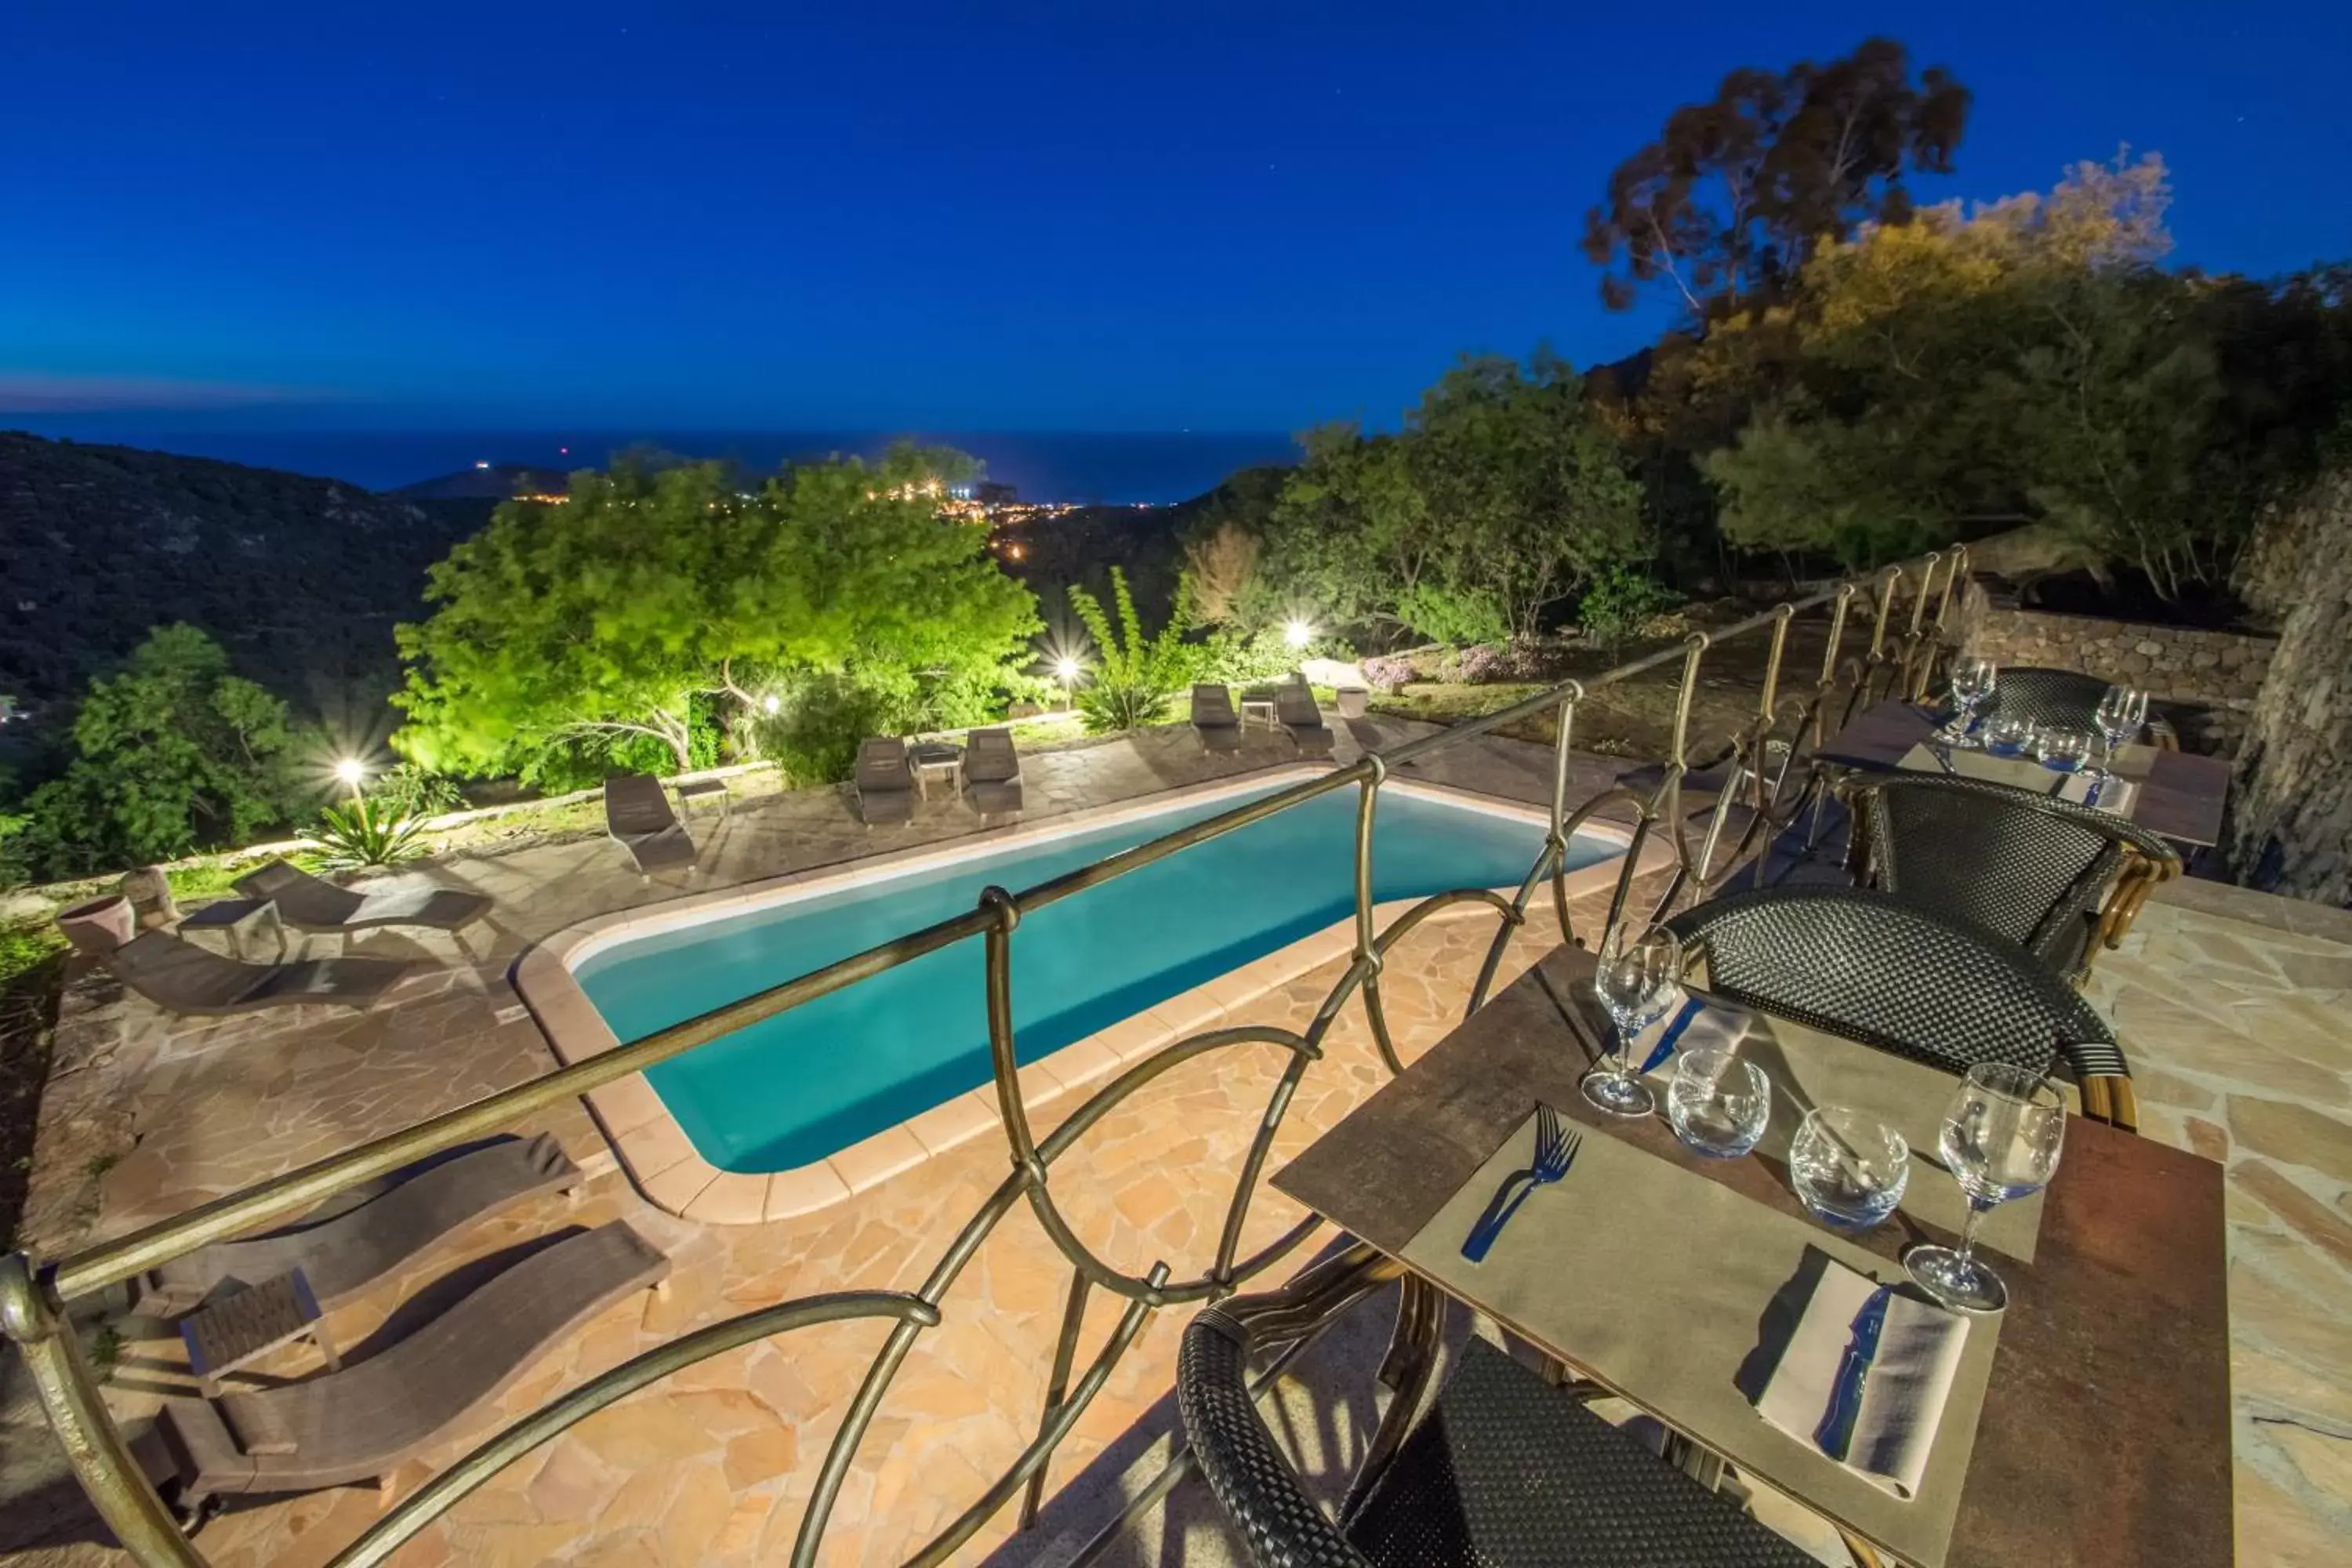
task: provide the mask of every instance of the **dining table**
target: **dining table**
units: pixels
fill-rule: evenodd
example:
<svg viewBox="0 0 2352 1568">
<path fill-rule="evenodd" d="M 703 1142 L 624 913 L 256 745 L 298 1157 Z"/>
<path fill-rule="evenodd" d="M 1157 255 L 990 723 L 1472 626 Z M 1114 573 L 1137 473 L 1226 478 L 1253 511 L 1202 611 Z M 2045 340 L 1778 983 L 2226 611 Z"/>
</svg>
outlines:
<svg viewBox="0 0 2352 1568">
<path fill-rule="evenodd" d="M 1737 1048 L 1772 1080 L 1771 1126 L 1754 1153 L 1724 1160 L 1685 1149 L 1662 1117 L 1615 1118 L 1587 1103 L 1578 1087 L 1607 1036 L 1592 991 L 1592 955 L 1565 945 L 1555 949 L 1273 1176 L 1276 1188 L 1401 1264 L 1405 1274 L 1492 1319 L 1533 1348 L 1654 1419 L 1696 1452 L 1795 1499 L 1889 1562 L 1939 1568 L 2166 1563 L 2175 1568 L 2216 1568 L 2233 1560 L 2233 1517 L 2222 1170 L 2210 1161 L 2070 1114 L 2058 1171 L 2044 1191 L 1989 1215 L 1979 1247 L 2010 1288 L 2004 1313 L 1969 1319 L 1965 1349 L 1916 1494 L 1899 1497 L 1762 1419 L 1755 1406 L 1778 1334 L 1785 1347 L 1799 1281 L 1835 1262 L 1906 1289 L 1900 1256 L 1910 1244 L 1950 1241 L 1966 1211 L 1951 1176 L 1935 1162 L 1936 1129 L 1957 1080 L 1935 1068 L 1780 1018 L 1756 1014 Z M 1907 1132 L 1913 1163 L 1901 1206 L 1886 1223 L 1858 1234 L 1816 1221 L 1795 1193 L 1787 1164 L 1789 1130 L 1806 1109 L 1851 1102 Z M 1457 1236 L 1542 1105 L 1564 1118 L 1582 1151 L 1565 1177 L 1531 1192 L 1490 1254 L 1470 1262 Z"/>
<path fill-rule="evenodd" d="M 2193 754 L 2168 748 L 2132 743 L 2118 747 L 2113 768 L 2126 784 L 2123 813 L 2138 826 L 2191 849 L 2218 844 L 2232 768 L 2225 759 Z M 1984 776 L 1998 776 L 1999 761 L 1977 752 L 1948 752 L 1939 759 L 1931 741 L 1945 721 L 1936 707 L 1889 699 L 1874 704 L 1822 742 L 1817 755 L 1829 763 L 1862 772 L 1886 773 L 1906 770 L 1978 773 L 1985 763 Z M 2051 776 L 2030 761 L 2018 761 L 2011 782 L 2034 786 Z M 1957 762 L 1975 763 L 1978 766 L 1956 771 Z"/>
</svg>

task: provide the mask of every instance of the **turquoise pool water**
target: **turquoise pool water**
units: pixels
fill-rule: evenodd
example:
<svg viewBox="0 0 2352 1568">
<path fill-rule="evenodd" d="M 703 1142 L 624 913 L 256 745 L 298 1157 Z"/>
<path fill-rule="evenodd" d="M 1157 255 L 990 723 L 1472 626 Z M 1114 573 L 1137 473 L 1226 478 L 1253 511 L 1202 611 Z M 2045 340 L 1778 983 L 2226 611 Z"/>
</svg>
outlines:
<svg viewBox="0 0 2352 1568">
<path fill-rule="evenodd" d="M 1354 791 L 1337 792 L 1024 916 L 1013 942 L 1013 994 L 1019 1059 L 1029 1062 L 1347 917 L 1352 911 Z M 863 982 L 654 1068 L 647 1077 L 705 1159 L 726 1171 L 766 1172 L 804 1165 L 990 1081 L 982 943 L 975 938 Z M 1087 833 L 1007 847 L 998 853 L 619 943 L 590 955 L 576 971 L 579 983 L 620 1039 L 626 1042 L 970 909 L 991 883 L 1018 890 L 1242 804 L 1237 795 Z M 1540 825 L 1394 791 L 1383 793 L 1374 847 L 1377 899 L 1416 898 L 1457 887 L 1516 885 L 1542 846 Z M 1571 869 L 1618 853 L 1609 840 L 1580 838 L 1570 850 Z"/>
</svg>

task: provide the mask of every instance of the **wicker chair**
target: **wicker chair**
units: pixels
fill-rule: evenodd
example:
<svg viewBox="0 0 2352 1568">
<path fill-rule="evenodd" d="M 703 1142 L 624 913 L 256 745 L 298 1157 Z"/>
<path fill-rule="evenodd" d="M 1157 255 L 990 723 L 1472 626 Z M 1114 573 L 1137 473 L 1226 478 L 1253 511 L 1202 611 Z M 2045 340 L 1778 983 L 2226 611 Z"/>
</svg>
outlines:
<svg viewBox="0 0 2352 1568">
<path fill-rule="evenodd" d="M 1861 829 L 1854 837 L 1859 880 L 2015 942 L 2062 973 L 2085 973 L 2100 946 L 2117 946 L 2152 887 L 2179 874 L 2180 858 L 2164 840 L 2115 815 L 1994 782 L 1923 774 L 1901 774 L 1874 780 L 1850 792 Z"/>
<path fill-rule="evenodd" d="M 1693 958 L 1705 960 L 1708 987 L 1732 1000 L 1958 1074 L 1980 1061 L 2003 1061 L 2044 1073 L 2063 1065 L 2078 1080 L 2085 1116 L 2130 1129 L 2137 1123 L 2126 1058 L 2108 1026 L 2063 978 L 2011 943 L 1889 892 L 1822 887 L 1790 887 L 1729 895 L 1696 907 L 1669 922 Z"/>
<path fill-rule="evenodd" d="M 1544 1568 L 1570 1562 L 1588 1568 L 1650 1568 L 1660 1563 L 1703 1563 L 1728 1568 L 1813 1568 L 1814 1560 L 1592 1413 L 1573 1394 L 1548 1384 L 1498 1350 L 1475 1339 L 1434 1408 L 1373 1473 L 1357 1479 L 1353 1503 L 1336 1525 L 1316 1506 L 1265 1427 L 1248 1391 L 1244 1370 L 1253 1347 L 1250 1309 L 1276 1298 L 1243 1298 L 1201 1313 L 1185 1331 L 1180 1353 L 1178 1400 L 1187 1436 L 1211 1489 L 1261 1568 Z"/>
</svg>

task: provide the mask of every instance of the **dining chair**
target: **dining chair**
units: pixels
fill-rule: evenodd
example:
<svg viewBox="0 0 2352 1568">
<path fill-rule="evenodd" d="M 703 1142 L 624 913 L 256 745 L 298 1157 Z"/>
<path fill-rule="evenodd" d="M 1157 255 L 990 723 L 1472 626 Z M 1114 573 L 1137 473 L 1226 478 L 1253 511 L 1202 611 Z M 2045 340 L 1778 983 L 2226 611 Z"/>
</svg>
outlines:
<svg viewBox="0 0 2352 1568">
<path fill-rule="evenodd" d="M 1860 829 L 1853 837 L 1856 879 L 2014 942 L 2061 974 L 2086 974 L 2099 949 L 2117 946 L 2153 887 L 2179 874 L 2181 858 L 2160 837 L 2111 813 L 1991 781 L 1906 773 L 1851 785 L 1847 793 Z"/>
<path fill-rule="evenodd" d="M 1668 921 L 1692 963 L 1704 965 L 1706 988 L 1739 1004 L 1959 1074 L 1979 1062 L 2001 1061 L 2044 1073 L 2063 1068 L 2076 1079 L 2085 1116 L 2127 1129 L 2137 1128 L 2137 1110 L 2126 1059 L 2110 1027 L 2066 980 L 2012 942 L 1896 894 L 1866 889 L 1793 886 L 1731 894 L 1696 906 Z"/>
<path fill-rule="evenodd" d="M 1712 1568 L 1817 1568 L 1816 1560 L 1589 1409 L 1572 1392 L 1553 1386 L 1489 1343 L 1473 1338 L 1440 1398 L 1383 1462 L 1356 1479 L 1336 1523 L 1315 1502 L 1261 1420 L 1245 1375 L 1253 1351 L 1299 1332 L 1290 1299 L 1275 1293 L 1235 1299 L 1202 1311 L 1184 1331 L 1176 1388 L 1187 1438 L 1213 1494 L 1244 1539 L 1257 1568 L 1551 1568 L 1565 1562 L 1599 1568 L 1646 1568 L 1662 1563 L 1706 1563 Z M 1260 1336 L 1261 1323 L 1283 1331 Z"/>
</svg>

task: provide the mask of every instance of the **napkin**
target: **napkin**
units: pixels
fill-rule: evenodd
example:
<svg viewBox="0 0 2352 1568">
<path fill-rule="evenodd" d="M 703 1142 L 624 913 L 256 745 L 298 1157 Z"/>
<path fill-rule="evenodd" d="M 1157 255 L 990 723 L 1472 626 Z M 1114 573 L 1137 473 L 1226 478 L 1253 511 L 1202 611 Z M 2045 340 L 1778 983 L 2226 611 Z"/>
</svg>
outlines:
<svg viewBox="0 0 2352 1568">
<path fill-rule="evenodd" d="M 1906 1501 L 1917 1493 L 1969 1329 L 1965 1318 L 1894 1292 L 1833 1259 L 1826 1267 L 1756 1406 L 1765 1421 L 1821 1451 L 1893 1495 Z M 1857 1363 L 1863 1373 L 1855 1399 Z"/>
<path fill-rule="evenodd" d="M 1706 1047 L 1729 1050 L 1737 1047 L 1752 1023 L 1752 1015 L 1744 1009 L 1722 1002 L 1686 994 L 1657 1021 L 1646 1026 L 1634 1037 L 1628 1057 L 1643 1074 L 1661 1069 L 1679 1050 Z"/>
</svg>

